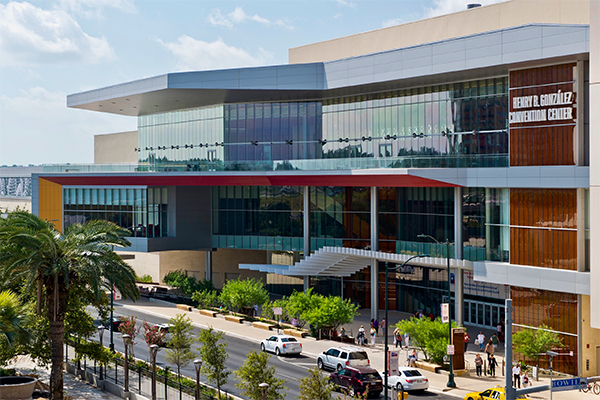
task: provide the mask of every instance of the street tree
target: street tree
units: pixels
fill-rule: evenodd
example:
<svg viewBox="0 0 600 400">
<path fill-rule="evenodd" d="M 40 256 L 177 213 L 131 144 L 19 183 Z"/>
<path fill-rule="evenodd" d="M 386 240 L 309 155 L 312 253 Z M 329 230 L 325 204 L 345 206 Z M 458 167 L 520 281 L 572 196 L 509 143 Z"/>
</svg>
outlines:
<svg viewBox="0 0 600 400">
<path fill-rule="evenodd" d="M 337 296 L 323 296 L 317 295 L 316 307 L 305 311 L 302 315 L 302 319 L 311 325 L 317 327 L 322 328 L 337 329 L 340 325 L 351 323 L 357 314 L 358 307 L 351 302 L 350 299 L 343 299 Z"/>
<path fill-rule="evenodd" d="M 144 320 L 143 325 L 144 332 L 143 337 L 148 347 L 154 344 L 159 346 L 164 343 L 166 334 L 163 329 L 162 331 L 159 326 L 150 324 Z"/>
<path fill-rule="evenodd" d="M 230 280 L 226 282 L 222 289 L 220 296 L 223 303 L 229 308 L 250 316 L 252 316 L 254 305 L 263 304 L 269 299 L 269 295 L 261 281 L 253 278 L 242 280 L 238 278 L 237 280 Z"/>
<path fill-rule="evenodd" d="M 51 374 L 50 378 L 51 396 L 53 400 L 62 400 L 64 396 L 63 377 L 65 318 L 70 306 L 67 301 L 69 293 L 74 287 L 85 287 L 88 292 L 96 298 L 100 298 L 110 286 L 107 282 L 112 282 L 125 298 L 139 299 L 139 291 L 135 284 L 135 272 L 113 251 L 113 247 L 125 247 L 131 244 L 126 238 L 130 232 L 108 221 L 94 220 L 82 225 L 74 223 L 63 233 L 56 229 L 51 221 L 46 221 L 25 211 L 15 211 L 8 214 L 6 218 L 0 218 L 0 275 L 11 284 L 22 283 L 24 290 L 31 293 L 37 291 L 37 309 L 39 315 L 44 311 L 48 320 L 51 351 Z"/>
<path fill-rule="evenodd" d="M 119 330 L 122 334 L 126 334 L 130 336 L 130 337 L 125 344 L 127 347 L 128 353 L 131 357 L 135 357 L 134 350 L 135 345 L 138 342 L 135 342 L 135 338 L 140 331 L 140 327 L 137 326 L 137 317 L 133 316 L 123 316 L 119 318 L 121 322 L 119 326 Z"/>
<path fill-rule="evenodd" d="M 291 296 L 287 300 L 287 304 L 286 308 L 289 316 L 294 317 L 298 320 L 298 326 L 301 328 L 307 323 L 303 316 L 307 312 L 318 307 L 320 298 L 319 295 L 314 293 L 312 287 L 308 291 L 304 292 L 294 291 Z"/>
<path fill-rule="evenodd" d="M 528 360 L 533 360 L 537 366 L 539 363 L 540 357 L 545 355 L 548 350 L 564 347 L 561 337 L 549 327 L 543 324 L 537 329 L 530 329 L 526 328 L 517 332 L 513 333 L 513 343 L 515 351 L 521 354 Z"/>
<path fill-rule="evenodd" d="M 23 304 L 17 295 L 11 291 L 2 291 L 0 294 L 0 366 L 6 365 L 7 362 L 19 353 L 22 346 L 29 342 L 32 336 L 31 332 L 28 328 L 28 322 L 31 318 L 31 310 L 28 304 Z"/>
<path fill-rule="evenodd" d="M 449 343 L 448 323 L 442 323 L 439 317 L 432 321 L 428 318 L 414 318 L 400 321 L 396 324 L 402 334 L 407 333 L 410 337 L 412 343 L 422 351 L 426 359 L 433 363 L 441 365 Z M 453 327 L 457 327 L 456 323 L 453 321 Z"/>
<path fill-rule="evenodd" d="M 188 317 L 183 314 L 178 314 L 169 320 L 170 327 L 169 330 L 171 337 L 167 342 L 168 348 L 165 352 L 165 360 L 168 362 L 176 365 L 179 382 L 181 382 L 181 368 L 186 366 L 197 357 L 191 346 L 195 340 L 191 334 L 193 329 L 191 321 Z"/>
<path fill-rule="evenodd" d="M 266 400 L 279 400 L 285 397 L 283 391 L 289 389 L 285 386 L 286 380 L 280 379 L 275 376 L 275 367 L 268 364 L 270 357 L 266 352 L 253 351 L 247 355 L 247 358 L 243 365 L 237 370 L 234 373 L 239 382 L 235 386 L 242 390 L 242 395 L 251 400 L 260 400 L 263 398 L 261 388 L 258 386 L 262 383 L 266 383 L 270 386 L 266 390 Z"/>
<path fill-rule="evenodd" d="M 323 374 L 319 368 L 316 367 L 309 370 L 309 375 L 301 379 L 299 387 L 300 391 L 298 399 L 301 400 L 333 400 L 332 392 L 335 388 L 333 384 L 327 376 Z"/>
<path fill-rule="evenodd" d="M 222 342 L 223 332 L 215 331 L 210 325 L 209 328 L 201 330 L 198 339 L 202 346 L 199 352 L 200 357 L 203 361 L 201 369 L 202 373 L 207 376 L 208 380 L 217 386 L 219 398 L 220 398 L 220 390 L 222 386 L 226 384 L 231 373 L 226 366 L 226 361 L 228 357 L 227 349 L 227 344 Z"/>
</svg>

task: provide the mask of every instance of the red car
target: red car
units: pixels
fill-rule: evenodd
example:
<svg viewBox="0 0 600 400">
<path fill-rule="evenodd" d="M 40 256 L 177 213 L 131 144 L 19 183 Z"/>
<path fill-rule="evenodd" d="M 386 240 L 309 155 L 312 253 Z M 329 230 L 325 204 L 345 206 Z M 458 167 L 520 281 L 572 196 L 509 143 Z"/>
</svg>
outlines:
<svg viewBox="0 0 600 400">
<path fill-rule="evenodd" d="M 366 391 L 368 396 L 378 397 L 383 390 L 383 381 L 378 371 L 370 367 L 346 367 L 338 371 L 330 374 L 330 381 L 338 388 L 347 392 L 349 396 L 353 397 Z"/>
</svg>

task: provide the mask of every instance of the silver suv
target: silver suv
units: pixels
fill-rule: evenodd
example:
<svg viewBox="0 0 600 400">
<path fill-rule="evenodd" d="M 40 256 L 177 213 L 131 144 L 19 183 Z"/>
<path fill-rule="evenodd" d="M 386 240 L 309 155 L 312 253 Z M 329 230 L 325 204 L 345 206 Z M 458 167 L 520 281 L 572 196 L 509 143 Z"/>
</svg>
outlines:
<svg viewBox="0 0 600 400">
<path fill-rule="evenodd" d="M 329 368 L 339 371 L 347 366 L 355 367 L 364 366 L 369 366 L 370 362 L 368 355 L 363 349 L 356 347 L 349 346 L 347 347 L 332 347 L 317 356 L 317 365 L 320 369 Z"/>
</svg>

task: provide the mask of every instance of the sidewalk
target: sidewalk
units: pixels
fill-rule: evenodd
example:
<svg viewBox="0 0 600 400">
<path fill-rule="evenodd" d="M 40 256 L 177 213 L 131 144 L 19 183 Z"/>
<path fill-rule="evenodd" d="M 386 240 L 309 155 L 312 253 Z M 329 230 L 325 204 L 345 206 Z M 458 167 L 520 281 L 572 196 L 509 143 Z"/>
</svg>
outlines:
<svg viewBox="0 0 600 400">
<path fill-rule="evenodd" d="M 177 309 L 174 304 L 158 300 L 141 299 L 134 303 L 130 301 L 121 301 L 115 304 L 116 310 L 120 313 L 127 314 L 126 308 L 136 309 L 142 312 L 166 318 L 171 318 L 178 314 L 183 313 L 190 318 L 195 326 L 202 328 L 210 326 L 229 335 L 252 341 L 258 343 L 269 335 L 267 331 L 253 327 L 248 324 L 241 324 L 227 321 L 223 318 L 214 318 L 202 315 L 195 309 L 191 312 L 187 312 Z M 504 353 L 503 344 L 501 343 L 496 354 L 500 367 L 496 369 L 497 377 L 455 376 L 456 389 L 445 388 L 448 378 L 447 374 L 430 372 L 421 370 L 421 373 L 429 379 L 431 391 L 462 398 L 466 393 L 480 391 L 499 385 L 504 386 L 502 363 Z M 316 340 L 312 338 L 306 338 L 302 340 L 303 354 L 314 357 L 331 347 L 341 343 L 327 340 Z M 372 366 L 382 372 L 384 368 L 383 337 L 379 336 L 374 348 L 367 346 L 363 347 L 368 353 Z M 553 400 L 595 399 L 593 394 L 572 390 L 552 393 Z M 351 330 L 355 335 L 361 324 L 368 328 L 370 321 L 370 310 L 364 308 L 353 324 L 346 325 L 346 330 L 349 335 Z M 465 359 L 472 365 L 476 354 L 475 344 L 471 344 Z M 550 391 L 529 394 L 530 399 L 550 399 Z M 394 325 L 401 318 L 408 315 L 394 311 L 387 314 Z M 549 385 L 549 377 L 541 376 L 539 382 L 533 382 L 534 385 Z M 480 332 L 478 328 L 467 328 L 472 340 Z M 403 350 L 400 354 L 400 364 L 404 365 L 408 352 Z M 392 348 L 393 342 L 390 336 L 388 345 Z M 483 331 L 487 338 L 489 332 Z"/>
</svg>

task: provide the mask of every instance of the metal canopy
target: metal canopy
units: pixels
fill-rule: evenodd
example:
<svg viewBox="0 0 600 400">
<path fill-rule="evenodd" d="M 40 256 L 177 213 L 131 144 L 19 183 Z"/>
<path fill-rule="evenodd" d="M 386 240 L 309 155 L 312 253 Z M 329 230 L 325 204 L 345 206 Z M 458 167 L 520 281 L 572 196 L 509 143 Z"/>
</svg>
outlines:
<svg viewBox="0 0 600 400">
<path fill-rule="evenodd" d="M 238 268 L 290 276 L 338 276 L 347 277 L 371 265 L 371 260 L 385 261 L 399 265 L 415 254 L 399 254 L 350 248 L 326 246 L 316 251 L 303 260 L 292 265 L 262 264 L 240 264 Z M 410 264 L 415 265 L 446 269 L 448 264 L 446 258 L 425 257 L 412 260 Z M 472 262 L 467 260 L 450 259 L 450 268 L 473 270 Z"/>
</svg>

